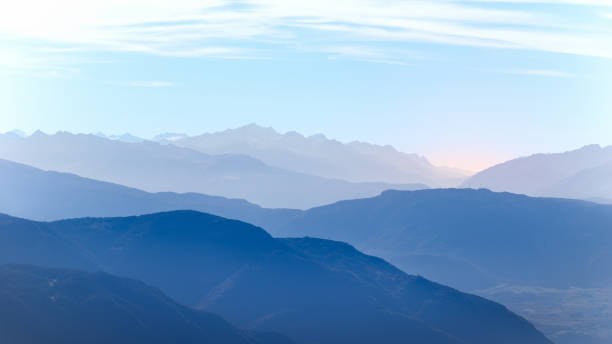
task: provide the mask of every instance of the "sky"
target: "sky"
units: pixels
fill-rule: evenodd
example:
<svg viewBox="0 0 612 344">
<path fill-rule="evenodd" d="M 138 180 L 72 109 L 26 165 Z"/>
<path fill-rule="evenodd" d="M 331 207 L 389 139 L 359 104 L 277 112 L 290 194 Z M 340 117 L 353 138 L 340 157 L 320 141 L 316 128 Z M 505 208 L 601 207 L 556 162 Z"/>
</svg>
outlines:
<svg viewBox="0 0 612 344">
<path fill-rule="evenodd" d="M 346 142 L 355 140 L 392 145 L 402 151 L 426 155 L 433 163 L 476 171 L 515 157 L 540 152 L 560 152 L 591 144 L 612 145 L 612 0 L 459 0 L 453 1 L 335 0 L 256 0 L 236 1 L 216 0 L 106 0 L 0 1 L 0 133 L 18 128 L 29 133 L 39 129 L 49 133 L 65 130 L 77 133 L 103 132 L 111 135 L 128 132 L 147 139 L 165 131 L 197 134 L 257 123 L 283 132 L 295 130 L 306 135 L 318 133 Z"/>
</svg>

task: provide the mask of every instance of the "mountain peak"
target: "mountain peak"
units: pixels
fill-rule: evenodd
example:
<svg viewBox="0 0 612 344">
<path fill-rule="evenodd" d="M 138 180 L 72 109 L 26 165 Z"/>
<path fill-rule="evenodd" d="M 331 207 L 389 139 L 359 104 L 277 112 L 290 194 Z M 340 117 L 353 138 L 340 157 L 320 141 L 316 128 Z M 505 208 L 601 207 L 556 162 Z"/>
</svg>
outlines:
<svg viewBox="0 0 612 344">
<path fill-rule="evenodd" d="M 542 153 L 518 158 L 496 165 L 478 173 L 466 181 L 463 186 L 475 188 L 484 187 L 496 191 L 507 191 L 515 193 L 521 193 L 534 196 L 565 197 L 586 199 L 597 198 L 609 198 L 612 180 L 606 172 L 599 175 L 597 179 L 578 181 L 582 176 L 589 175 L 589 170 L 601 167 L 612 162 L 612 147 L 603 147 L 598 144 L 590 144 L 574 150 L 556 153 Z"/>
<path fill-rule="evenodd" d="M 190 136 L 184 133 L 166 132 L 168 133 L 164 133 L 156 135 L 152 140 L 154 141 L 161 142 L 159 141 L 166 142 L 171 142 L 187 138 Z"/>
<path fill-rule="evenodd" d="M 599 144 L 589 144 L 591 145 L 586 145 L 574 151 L 599 151 L 603 149 L 603 147 Z"/>
<path fill-rule="evenodd" d="M 172 142 L 176 146 L 185 147 L 209 154 L 242 154 L 254 157 L 269 166 L 281 168 L 290 171 L 331 179 L 338 179 L 356 183 L 384 183 L 396 185 L 423 184 L 434 187 L 442 187 L 457 186 L 468 177 L 465 173 L 450 168 L 435 166 L 424 157 L 416 154 L 403 153 L 390 145 L 379 145 L 355 141 L 347 143 L 331 138 L 321 133 L 307 136 L 295 131 L 289 131 L 283 134 L 270 127 L 264 127 L 254 123 L 237 128 L 180 139 Z"/>
<path fill-rule="evenodd" d="M 39 137 L 46 137 L 51 136 L 41 131 L 43 130 L 38 129 L 33 133 L 29 136 L 34 138 Z"/>
<path fill-rule="evenodd" d="M 278 134 L 278 132 L 271 127 L 264 127 L 259 125 L 255 123 L 251 123 L 235 129 L 234 130 L 242 132 L 253 133 Z"/>
<path fill-rule="evenodd" d="M 18 129 L 17 129 L 6 132 L 5 134 L 21 137 L 23 138 L 27 136 L 27 134 L 25 132 Z"/>
<path fill-rule="evenodd" d="M 325 135 L 321 133 L 317 133 L 317 134 L 312 135 L 308 137 L 310 139 L 320 141 L 327 141 L 328 139 Z"/>
</svg>

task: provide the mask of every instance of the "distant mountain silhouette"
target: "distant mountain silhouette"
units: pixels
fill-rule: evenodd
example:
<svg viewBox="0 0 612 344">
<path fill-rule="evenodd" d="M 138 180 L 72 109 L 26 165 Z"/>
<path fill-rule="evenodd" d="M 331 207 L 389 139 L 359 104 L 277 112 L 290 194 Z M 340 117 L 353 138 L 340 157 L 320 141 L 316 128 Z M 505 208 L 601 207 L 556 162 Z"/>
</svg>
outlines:
<svg viewBox="0 0 612 344">
<path fill-rule="evenodd" d="M 12 135 L 20 137 L 26 137 L 27 135 L 26 133 L 20 130 L 16 129 L 14 130 L 12 130 L 5 133 L 5 135 Z"/>
<path fill-rule="evenodd" d="M 120 135 L 107 135 L 103 133 L 99 132 L 95 134 L 93 134 L 99 137 L 129 143 L 139 143 L 144 141 L 146 140 L 141 138 L 133 135 L 129 133 L 125 133 Z"/>
<path fill-rule="evenodd" d="M 243 200 L 226 198 L 193 193 L 184 194 L 170 193 L 151 193 L 115 184 L 80 177 L 73 174 L 45 171 L 24 165 L 0 159 L 0 212 L 14 216 L 43 221 L 82 217 L 112 217 L 138 215 L 174 210 L 195 210 L 256 224 L 275 225 L 279 222 L 285 222 L 300 214 L 300 210 L 282 209 L 266 209 Z"/>
<path fill-rule="evenodd" d="M 500 283 L 535 285 L 553 287 L 606 287 L 612 284 L 612 207 L 576 200 L 530 197 L 507 193 L 496 193 L 486 190 L 456 189 L 437 189 L 417 191 L 387 191 L 378 197 L 345 201 L 308 210 L 293 220 L 278 227 L 271 225 L 267 227 L 275 236 L 314 236 L 349 242 L 360 250 L 386 258 L 406 271 L 414 271 L 438 281 L 465 289 L 493 286 Z"/>
<path fill-rule="evenodd" d="M 552 185 L 543 192 L 560 197 L 566 197 L 586 199 L 605 203 L 609 203 L 612 198 L 612 161 L 597 167 L 584 169 L 568 178 L 563 179 Z"/>
<path fill-rule="evenodd" d="M 496 191 L 505 191 L 536 196 L 547 196 L 585 199 L 612 198 L 612 146 L 603 148 L 597 145 L 590 145 L 577 150 L 554 154 L 538 154 L 508 161 L 485 170 L 469 178 L 462 186 L 472 188 L 486 188 Z"/>
<path fill-rule="evenodd" d="M 164 133 L 157 135 L 151 140 L 161 143 L 168 144 L 180 139 L 188 138 L 189 137 L 187 134 L 181 133 Z"/>
<path fill-rule="evenodd" d="M 46 256 L 39 254 L 56 248 L 54 241 L 41 250 L 47 241 L 35 238 L 53 236 L 60 238 L 84 251 L 82 259 L 86 262 L 93 261 L 107 271 L 122 276 L 139 279 L 162 290 L 183 303 L 219 314 L 233 323 L 245 328 L 283 333 L 300 343 L 404 343 L 408 341 L 423 343 L 551 343 L 529 323 L 498 304 L 430 282 L 420 277 L 407 275 L 380 259 L 365 255 L 346 244 L 317 239 L 274 239 L 263 230 L 245 223 L 191 211 L 179 211 L 126 218 L 90 218 L 40 223 L 6 217 L 0 225 L 0 233 L 7 233 L 0 242 L 0 252 L 11 246 L 15 258 L 4 256 L 0 262 L 26 260 L 31 263 L 39 257 L 39 264 L 47 264 Z M 26 231 L 36 245 L 23 245 L 10 239 L 16 230 L 23 235 Z M 86 265 L 74 259 L 68 265 Z M 18 231 L 11 222 L 19 226 Z"/>
<path fill-rule="evenodd" d="M 94 135 L 75 135 L 63 132 L 52 135 L 37 132 L 25 139 L 11 134 L 0 135 L 0 158 L 22 163 L 46 170 L 74 173 L 84 177 L 120 184 L 152 192 L 195 192 L 248 200 L 262 206 L 277 208 L 307 208 L 349 198 L 373 196 L 388 188 L 407 189 L 421 189 L 427 186 L 420 184 L 409 184 L 397 185 L 377 183 L 352 183 L 293 172 L 268 166 L 257 160 L 243 155 L 209 155 L 190 149 L 150 142 L 130 143 L 102 138 Z"/>
<path fill-rule="evenodd" d="M 163 137 L 158 138 L 160 141 L 195 149 L 208 154 L 244 154 L 258 159 L 269 165 L 304 173 L 329 178 L 334 178 L 357 182 L 381 182 L 399 184 L 424 184 L 437 187 L 457 186 L 469 176 L 466 172 L 454 169 L 434 166 L 425 158 L 419 155 L 402 153 L 390 146 L 383 146 L 360 142 L 343 143 L 328 139 L 322 134 L 306 137 L 296 132 L 281 134 L 270 128 L 260 127 L 254 123 L 246 126 L 215 133 L 189 137 L 177 138 L 175 134 L 170 142 Z"/>
<path fill-rule="evenodd" d="M 237 329 L 216 315 L 191 309 L 176 303 L 156 289 L 136 280 L 122 279 L 103 273 L 89 273 L 72 270 L 54 269 L 22 265 L 1 265 L 0 273 L 0 342 L 9 344 L 33 344 L 46 343 L 61 344 L 84 343 L 93 344 L 166 343 L 283 344 L 292 343 L 289 339 L 277 334 L 257 333 Z"/>
<path fill-rule="evenodd" d="M 339 203 L 349 205 L 345 209 L 336 205 L 305 211 L 286 209 L 265 209 L 245 201 L 197 194 L 150 193 L 113 184 L 95 181 L 68 174 L 43 171 L 7 161 L 0 161 L 0 212 L 42 220 L 94 216 L 125 216 L 180 209 L 193 209 L 244 221 L 264 227 L 277 235 L 314 235 L 348 241 L 369 252 L 386 258 L 406 270 L 468 291 L 493 287 L 505 282 L 508 286 L 529 284 L 540 286 L 545 277 L 557 272 L 555 258 L 571 259 L 567 247 L 580 238 L 582 230 L 596 241 L 606 242 L 606 231 L 593 231 L 599 223 L 608 221 L 599 214 L 582 211 L 584 202 L 538 199 L 506 194 L 492 194 L 486 191 L 462 190 L 435 190 L 415 194 L 410 197 L 389 197 L 392 193 L 368 200 L 359 200 Z M 507 235 L 514 235 L 519 242 L 516 251 L 502 245 L 500 253 L 513 258 L 520 247 L 532 259 L 516 260 L 514 267 L 507 265 L 503 274 L 498 274 L 499 261 L 507 261 L 489 253 L 478 255 L 469 250 L 482 251 L 488 244 L 489 237 L 478 233 L 486 228 L 499 228 Z M 535 308 L 537 312 L 524 312 L 529 318 L 538 321 L 547 315 L 539 312 L 551 306 L 545 303 L 550 297 L 533 297 L 524 293 L 514 293 L 512 298 L 503 297 L 497 292 L 489 297 L 511 306 L 516 310 Z M 603 285 L 607 282 L 585 283 L 593 277 L 583 278 L 571 269 L 563 282 L 548 284 L 553 295 L 563 292 L 568 285 L 587 287 Z M 596 328 L 590 324 L 605 322 L 605 318 L 594 312 L 583 316 L 581 321 L 573 320 L 571 328 L 559 327 L 571 337 L 570 331 Z M 582 253 L 576 257 L 575 269 L 597 275 L 597 266 L 606 262 L 605 254 L 593 260 Z M 539 238 L 527 233 L 555 226 L 557 222 L 562 222 L 561 227 L 571 231 L 562 241 L 547 239 L 546 232 L 552 238 L 559 239 L 548 228 Z M 550 335 L 560 331 L 548 320 L 536 323 Z M 538 255 L 545 254 L 550 256 L 547 265 L 541 265 Z M 567 323 L 561 315 L 573 309 L 567 309 L 554 319 L 560 323 Z M 548 252 L 542 251 L 542 241 L 553 245 Z M 528 276 L 539 276 L 541 270 L 542 280 L 537 280 Z M 447 232 L 454 228 L 455 238 Z M 470 238 L 482 238 L 471 242 L 465 242 Z M 440 242 L 441 238 L 448 238 L 448 243 Z M 601 274 L 602 278 L 609 275 L 605 270 Z M 24 239 L 25 246 L 30 245 L 29 239 Z M 597 296 L 589 297 L 597 304 Z M 583 247 L 588 248 L 591 243 L 586 242 Z M 598 257 L 595 248 L 592 257 Z M 496 235 L 493 229 L 488 235 Z M 55 258 L 52 251 L 47 255 Z M 71 252 L 66 248 L 61 252 Z"/>
</svg>

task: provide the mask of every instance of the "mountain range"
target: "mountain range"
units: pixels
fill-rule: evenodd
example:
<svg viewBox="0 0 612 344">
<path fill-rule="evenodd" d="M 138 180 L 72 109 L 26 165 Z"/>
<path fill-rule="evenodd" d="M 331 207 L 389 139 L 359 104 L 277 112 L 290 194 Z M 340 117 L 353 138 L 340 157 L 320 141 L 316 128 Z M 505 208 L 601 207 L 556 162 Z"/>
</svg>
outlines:
<svg viewBox="0 0 612 344">
<path fill-rule="evenodd" d="M 112 217 L 136 215 L 175 210 L 196 210 L 260 225 L 275 225 L 279 222 L 284 223 L 302 212 L 298 210 L 288 209 L 272 209 L 264 208 L 240 199 L 232 199 L 195 193 L 187 193 L 183 194 L 167 192 L 159 193 L 152 193 L 111 183 L 80 177 L 73 174 L 42 170 L 18 163 L 0 159 L 0 212 L 14 216 L 42 221 L 51 221 L 69 218 L 88 217 Z"/>
<path fill-rule="evenodd" d="M 146 141 L 146 140 L 128 133 L 126 133 L 118 135 L 107 135 L 103 133 L 100 132 L 93 134 L 99 137 L 128 143 L 138 143 Z"/>
<path fill-rule="evenodd" d="M 607 302 L 609 269 L 607 248 L 610 243 L 610 208 L 592 203 L 557 199 L 534 198 L 506 193 L 495 193 L 484 190 L 427 190 L 415 192 L 386 192 L 377 197 L 337 203 L 304 211 L 291 209 L 268 209 L 240 200 L 198 194 L 152 193 L 68 174 L 41 170 L 8 161 L 0 161 L 0 212 L 44 221 L 89 216 L 102 217 L 135 215 L 182 209 L 193 209 L 248 222 L 262 227 L 279 236 L 318 236 L 346 241 L 369 253 L 383 257 L 407 271 L 500 301 L 532 320 L 557 342 L 572 344 L 585 342 L 583 334 L 578 341 L 563 340 L 585 332 L 595 336 L 609 330 L 607 310 L 612 311 L 612 303 Z M 551 312 L 551 307 L 558 307 L 562 302 L 549 303 L 564 295 L 563 300 L 574 300 L 577 292 L 584 297 L 568 303 L 556 312 Z M 582 313 L 580 320 L 565 315 Z M 77 268 L 93 268 L 91 264 Z M 517 293 L 516 289 L 530 291 Z"/>
<path fill-rule="evenodd" d="M 210 155 L 190 149 L 148 141 L 136 143 L 129 143 L 118 140 L 112 140 L 92 135 L 78 135 L 62 132 L 52 135 L 37 132 L 27 137 L 10 134 L 0 135 L 0 158 L 25 164 L 42 169 L 73 173 L 86 177 L 133 187 L 152 192 L 195 192 L 228 197 L 245 199 L 270 208 L 307 208 L 343 199 L 373 196 L 388 188 L 404 189 L 420 189 L 428 186 L 420 184 L 351 183 L 346 181 L 319 177 L 268 166 L 260 161 L 244 155 Z"/>
<path fill-rule="evenodd" d="M 500 301 L 532 320 L 558 343 L 576 344 L 585 341 L 583 334 L 579 340 L 562 340 L 586 332 L 596 337 L 598 333 L 605 333 L 612 305 L 607 300 L 607 288 L 610 265 L 606 247 L 610 246 L 610 207 L 579 201 L 538 198 L 479 190 L 427 190 L 415 192 L 386 192 L 375 198 L 341 202 L 305 211 L 289 209 L 268 209 L 240 200 L 198 194 L 152 193 L 68 174 L 41 170 L 7 161 L 0 161 L 0 212 L 44 221 L 88 216 L 101 217 L 137 215 L 170 210 L 193 209 L 248 222 L 262 227 L 279 236 L 318 236 L 346 241 L 369 253 L 383 257 L 407 271 Z M 559 307 L 561 294 L 569 302 L 555 313 L 550 308 Z M 577 312 L 582 314 L 579 319 L 566 317 Z M 91 264 L 80 268 L 93 268 Z M 578 293 L 584 297 L 573 297 Z"/>
<path fill-rule="evenodd" d="M 0 155 L 33 161 L 46 168 L 96 175 L 104 175 L 139 185 L 156 184 L 158 180 L 183 187 L 179 190 L 226 188 L 211 180 L 226 172 L 218 173 L 220 167 L 253 176 L 253 165 L 259 166 L 261 174 L 252 178 L 269 181 L 276 188 L 280 184 L 272 177 L 280 170 L 289 175 L 291 180 L 316 180 L 311 184 L 282 184 L 288 188 L 271 197 L 255 186 L 257 194 L 285 205 L 287 197 L 299 198 L 321 188 L 330 193 L 314 202 L 317 206 L 327 198 L 331 204 L 305 210 L 264 208 L 239 198 L 249 191 L 238 190 L 228 198 L 200 193 L 151 192 L 61 172 L 47 171 L 0 159 L 0 211 L 11 215 L 45 221 L 69 218 L 126 216 L 185 209 L 201 211 L 258 225 L 277 236 L 315 236 L 348 242 L 367 253 L 383 257 L 402 269 L 503 303 L 532 321 L 559 344 L 572 344 L 584 342 L 607 343 L 612 337 L 607 324 L 612 303 L 606 301 L 610 291 L 610 261 L 609 216 L 605 207 L 586 202 L 537 198 L 478 190 L 427 190 L 415 192 L 383 192 L 381 196 L 334 203 L 344 193 L 330 194 L 339 190 L 336 185 L 373 185 L 326 179 L 271 167 L 253 158 L 242 155 L 211 155 L 189 148 L 176 146 L 171 142 L 189 139 L 186 135 L 172 133 L 158 138 L 161 143 L 147 141 L 133 143 L 87 135 L 58 134 L 49 136 L 39 132 L 29 136 L 17 132 L 0 135 Z M 489 178 L 489 182 L 500 181 L 499 190 L 516 188 L 516 192 L 586 199 L 601 203 L 610 203 L 610 147 L 588 146 L 579 150 L 560 154 L 541 154 L 511 161 L 476 175 L 473 179 Z M 373 196 L 394 185 L 376 184 L 377 188 L 347 198 Z M 101 267 L 93 262 L 74 268 L 94 270 Z M 250 126 L 241 130 L 265 131 L 272 130 Z M 198 168 L 207 177 L 189 172 Z M 248 161 L 238 168 L 232 164 L 237 161 Z M 470 179 L 464 186 L 479 187 Z M 171 166 L 169 174 L 157 168 Z M 75 257 L 65 256 L 64 261 L 73 261 Z M 564 304 L 556 312 L 550 310 Z M 48 251 L 48 258 L 57 255 Z M 137 178 L 141 172 L 147 178 Z M 581 313 L 579 318 L 568 316 Z"/>
<path fill-rule="evenodd" d="M 5 216 L 0 217 L 0 263 L 26 263 L 56 267 L 106 271 L 120 276 L 138 279 L 158 288 L 181 303 L 218 314 L 238 326 L 251 330 L 281 332 L 299 343 L 404 343 L 408 341 L 423 343 L 551 343 L 525 320 L 496 303 L 431 282 L 421 277 L 407 275 L 381 259 L 365 255 L 344 243 L 318 239 L 275 239 L 261 229 L 242 222 L 191 211 L 178 211 L 126 218 L 89 218 L 49 222 L 36 222 Z"/>
<path fill-rule="evenodd" d="M 492 192 L 488 190 L 454 189 L 436 189 L 409 192 L 389 190 L 376 197 L 356 200 L 349 200 L 307 210 L 292 220 L 277 227 L 270 225 L 266 227 L 275 236 L 314 236 L 349 242 L 365 252 L 384 257 L 406 271 L 416 271 L 436 280 L 464 289 L 489 287 L 502 283 L 556 287 L 604 287 L 612 285 L 612 207 L 584 201 L 552 198 L 534 198 L 522 195 Z"/>
<path fill-rule="evenodd" d="M 612 146 L 604 147 L 597 145 L 590 145 L 579 149 L 562 153 L 546 154 L 537 154 L 508 161 L 504 163 L 494 166 L 476 174 L 463 183 L 461 187 L 478 188 L 486 188 L 496 191 L 505 191 L 536 196 L 546 196 L 572 198 L 609 202 L 612 197 Z"/>
<path fill-rule="evenodd" d="M 343 201 L 307 210 L 263 208 L 247 201 L 193 193 L 151 193 L 110 183 L 84 178 L 71 174 L 45 171 L 0 159 L 0 211 L 11 215 L 45 221 L 83 217 L 117 217 L 186 209 L 201 211 L 258 225 L 280 237 L 312 236 L 348 242 L 365 251 L 388 259 L 399 267 L 466 290 L 491 287 L 501 283 L 538 285 L 552 287 L 580 286 L 585 287 L 600 287 L 612 282 L 606 269 L 607 249 L 612 243 L 609 227 L 612 223 L 612 207 L 588 202 L 546 198 L 535 198 L 514 194 L 465 189 L 442 189 L 414 191 L 387 191 L 376 197 Z M 511 260 L 497 258 L 514 256 L 519 251 L 521 256 Z M 546 246 L 537 245 L 542 241 L 548 242 Z M 563 269 L 554 268 L 564 262 Z"/>
<path fill-rule="evenodd" d="M 383 146 L 356 141 L 345 143 L 329 139 L 321 133 L 306 137 L 294 131 L 283 134 L 277 132 L 273 129 L 251 124 L 239 128 L 189 137 L 183 134 L 171 134 L 161 135 L 155 138 L 161 142 L 194 149 L 211 155 L 226 154 L 241 154 L 253 157 L 271 166 L 322 177 L 357 182 L 379 182 L 397 184 L 424 184 L 434 187 L 458 186 L 470 173 L 456 169 L 434 166 L 425 157 L 401 152 L 389 145 Z"/>
<path fill-rule="evenodd" d="M 495 193 L 488 190 L 454 189 L 440 189 L 409 192 L 388 191 L 377 197 L 339 202 L 305 211 L 291 221 L 265 227 L 272 233 L 279 236 L 312 236 L 349 242 L 364 252 L 385 258 L 408 273 L 417 273 L 434 280 L 499 301 L 531 320 L 558 344 L 578 344 L 586 342 L 605 344 L 612 341 L 610 329 L 612 304 L 609 300 L 612 290 L 612 206 L 577 200 L 532 197 L 507 193 Z"/>
<path fill-rule="evenodd" d="M 81 343 L 99 344 L 108 343 L 124 344 L 133 343 L 177 343 L 186 344 L 209 343 L 246 344 L 291 344 L 291 340 L 279 334 L 239 330 L 221 318 L 211 313 L 195 310 L 178 304 L 156 289 L 136 280 L 115 277 L 101 272 L 86 272 L 63 269 L 55 269 L 24 265 L 1 265 L 0 273 L 0 342 L 15 344 L 37 344 L 41 343 L 58 344 Z"/>
</svg>

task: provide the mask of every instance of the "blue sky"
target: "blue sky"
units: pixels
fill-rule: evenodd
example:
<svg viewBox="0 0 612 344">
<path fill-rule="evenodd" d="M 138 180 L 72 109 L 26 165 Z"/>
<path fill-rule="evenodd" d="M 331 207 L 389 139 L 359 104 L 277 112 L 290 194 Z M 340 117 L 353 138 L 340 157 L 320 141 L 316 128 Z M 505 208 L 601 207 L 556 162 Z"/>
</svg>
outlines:
<svg viewBox="0 0 612 344">
<path fill-rule="evenodd" d="M 569 150 L 589 143 L 612 145 L 612 0 L 413 1 L 325 0 L 172 1 L 118 0 L 96 1 L 57 0 L 53 2 L 24 0 L 16 4 L 3 4 L 0 16 L 0 131 L 25 130 L 120 133 L 129 132 L 147 138 L 166 131 L 197 133 L 221 130 L 254 122 L 283 131 L 295 130 L 307 134 L 321 133 L 343 141 L 359 140 L 393 145 L 402 150 L 424 154 L 435 163 L 475 170 L 523 154 Z"/>
</svg>

